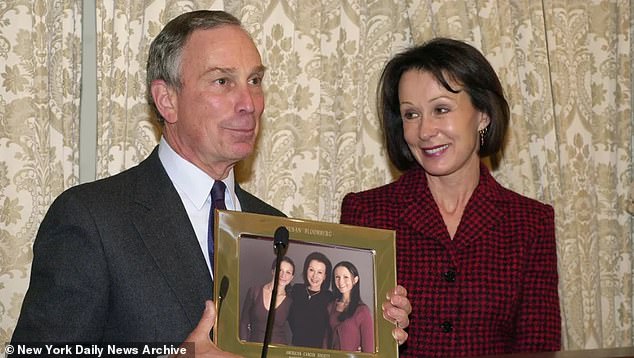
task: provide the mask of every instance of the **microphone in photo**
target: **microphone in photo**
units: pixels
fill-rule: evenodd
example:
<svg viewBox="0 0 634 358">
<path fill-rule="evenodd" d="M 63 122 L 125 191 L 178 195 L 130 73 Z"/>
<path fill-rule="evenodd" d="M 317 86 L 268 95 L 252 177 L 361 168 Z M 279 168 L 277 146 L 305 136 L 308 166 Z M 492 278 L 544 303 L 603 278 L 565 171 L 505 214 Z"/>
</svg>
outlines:
<svg viewBox="0 0 634 358">
<path fill-rule="evenodd" d="M 275 269 L 273 285 L 267 318 L 265 333 L 261 355 L 262 358 L 267 357 L 268 347 L 270 342 L 276 304 L 276 299 L 279 281 L 279 276 L 281 261 L 286 252 L 289 242 L 289 232 L 287 228 L 283 226 L 279 226 L 274 233 L 273 245 L 276 256 Z"/>
<path fill-rule="evenodd" d="M 289 233 L 288 229 L 284 226 L 279 226 L 276 230 L 274 234 L 274 240 L 273 244 L 275 253 L 279 256 L 283 256 L 285 253 L 288 246 L 289 240 Z"/>
</svg>

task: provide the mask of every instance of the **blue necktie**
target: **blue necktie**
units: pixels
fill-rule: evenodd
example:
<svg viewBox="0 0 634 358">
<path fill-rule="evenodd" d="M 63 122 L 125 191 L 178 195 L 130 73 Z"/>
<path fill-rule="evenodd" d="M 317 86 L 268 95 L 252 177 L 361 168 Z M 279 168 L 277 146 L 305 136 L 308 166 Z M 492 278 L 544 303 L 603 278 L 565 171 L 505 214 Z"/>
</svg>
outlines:
<svg viewBox="0 0 634 358">
<path fill-rule="evenodd" d="M 226 185 L 222 181 L 216 180 L 213 185 L 211 192 L 211 201 L 209 218 L 208 225 L 208 248 L 210 265 L 212 272 L 214 269 L 214 209 L 218 209 L 222 210 L 226 209 L 224 198 Z"/>
</svg>

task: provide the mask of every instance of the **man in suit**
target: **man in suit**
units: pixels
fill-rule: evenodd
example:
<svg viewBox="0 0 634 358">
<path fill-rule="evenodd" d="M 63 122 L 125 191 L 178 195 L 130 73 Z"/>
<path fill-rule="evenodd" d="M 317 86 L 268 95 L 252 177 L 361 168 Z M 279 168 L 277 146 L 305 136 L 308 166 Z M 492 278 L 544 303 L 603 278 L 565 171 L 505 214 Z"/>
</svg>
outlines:
<svg viewBox="0 0 634 358">
<path fill-rule="evenodd" d="M 196 354 L 207 353 L 216 356 L 230 355 L 217 349 L 208 337 L 216 316 L 212 299 L 213 272 L 207 247 L 211 201 L 210 191 L 216 181 L 223 181 L 226 209 L 283 216 L 281 212 L 240 188 L 234 179 L 234 166 L 253 152 L 264 105 L 262 82 L 265 70 L 253 41 L 235 17 L 222 11 L 193 11 L 179 16 L 168 23 L 151 45 L 147 65 L 148 100 L 164 129 L 158 147 L 137 166 L 109 178 L 71 188 L 60 195 L 51 206 L 35 239 L 31 281 L 13 337 L 13 342 L 196 342 Z M 388 304 L 399 327 L 406 327 L 409 302 L 398 287 L 392 304 Z M 396 338 L 402 341 L 407 334 L 397 327 Z"/>
</svg>

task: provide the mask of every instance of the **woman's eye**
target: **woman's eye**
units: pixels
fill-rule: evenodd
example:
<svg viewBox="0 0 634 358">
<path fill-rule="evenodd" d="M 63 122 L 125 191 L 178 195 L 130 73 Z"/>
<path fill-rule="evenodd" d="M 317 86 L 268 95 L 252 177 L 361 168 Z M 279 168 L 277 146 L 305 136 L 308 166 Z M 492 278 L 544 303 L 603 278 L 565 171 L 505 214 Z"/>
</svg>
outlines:
<svg viewBox="0 0 634 358">
<path fill-rule="evenodd" d="M 444 114 L 449 112 L 449 109 L 445 107 L 439 107 L 435 109 L 435 112 L 439 114 Z"/>
<path fill-rule="evenodd" d="M 406 112 L 402 114 L 402 117 L 405 119 L 414 119 L 418 117 L 418 115 L 416 113 L 412 112 Z"/>
<path fill-rule="evenodd" d="M 221 79 L 217 79 L 214 81 L 218 84 L 222 85 L 226 85 L 228 83 L 227 79 L 223 78 L 219 78 Z"/>
</svg>

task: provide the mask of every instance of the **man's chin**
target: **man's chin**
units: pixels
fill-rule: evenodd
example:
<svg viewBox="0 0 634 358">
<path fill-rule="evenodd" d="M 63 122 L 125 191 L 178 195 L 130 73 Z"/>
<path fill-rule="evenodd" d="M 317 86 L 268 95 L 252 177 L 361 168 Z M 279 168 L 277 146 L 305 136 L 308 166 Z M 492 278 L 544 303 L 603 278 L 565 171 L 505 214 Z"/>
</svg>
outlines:
<svg viewBox="0 0 634 358">
<path fill-rule="evenodd" d="M 251 155 L 254 151 L 254 146 L 255 145 L 243 143 L 245 144 L 234 144 L 231 151 L 232 157 L 236 159 L 236 161 L 240 161 L 245 159 Z"/>
</svg>

